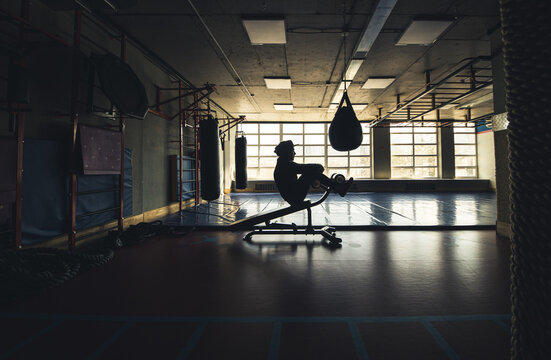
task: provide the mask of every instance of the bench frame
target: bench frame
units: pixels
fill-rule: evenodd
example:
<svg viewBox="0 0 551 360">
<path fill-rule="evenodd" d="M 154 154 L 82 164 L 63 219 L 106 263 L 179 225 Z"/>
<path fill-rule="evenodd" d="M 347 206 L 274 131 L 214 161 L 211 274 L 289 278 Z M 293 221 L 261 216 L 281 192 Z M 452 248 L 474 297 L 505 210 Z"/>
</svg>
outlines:
<svg viewBox="0 0 551 360">
<path fill-rule="evenodd" d="M 339 246 L 343 239 L 336 237 L 336 228 L 328 226 L 320 228 L 315 228 L 312 224 L 312 213 L 311 208 L 320 204 L 327 199 L 331 191 L 331 188 L 325 188 L 325 193 L 321 198 L 314 202 L 306 201 L 301 204 L 277 210 L 263 214 L 259 214 L 239 221 L 231 225 L 229 229 L 233 231 L 254 229 L 244 236 L 243 240 L 252 243 L 252 236 L 257 235 L 314 235 L 319 234 L 329 241 L 332 246 Z M 300 228 L 294 223 L 290 224 L 274 223 L 269 222 L 272 220 L 305 209 L 307 210 L 308 218 L 308 225 L 304 228 Z M 264 226 L 256 226 L 256 224 L 264 222 Z"/>
</svg>

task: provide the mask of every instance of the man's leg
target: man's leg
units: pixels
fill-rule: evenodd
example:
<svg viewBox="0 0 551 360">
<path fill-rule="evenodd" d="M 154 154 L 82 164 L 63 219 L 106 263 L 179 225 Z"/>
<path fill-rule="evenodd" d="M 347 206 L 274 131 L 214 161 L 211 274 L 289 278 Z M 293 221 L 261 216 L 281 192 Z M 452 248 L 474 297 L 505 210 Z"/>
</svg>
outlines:
<svg viewBox="0 0 551 360">
<path fill-rule="evenodd" d="M 301 184 L 300 187 L 301 191 L 305 189 L 307 193 L 310 184 L 311 185 L 318 179 L 321 183 L 321 184 L 330 189 L 341 196 L 344 197 L 348 191 L 353 181 L 353 177 L 342 183 L 337 183 L 332 179 L 326 176 L 321 172 L 316 172 L 303 173 L 297 181 Z"/>
</svg>

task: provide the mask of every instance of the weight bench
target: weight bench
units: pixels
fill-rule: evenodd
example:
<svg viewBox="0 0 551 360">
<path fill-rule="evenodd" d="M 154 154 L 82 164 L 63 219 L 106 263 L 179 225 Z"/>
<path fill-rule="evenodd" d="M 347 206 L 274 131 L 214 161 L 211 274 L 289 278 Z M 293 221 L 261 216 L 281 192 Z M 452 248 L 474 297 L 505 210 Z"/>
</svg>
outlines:
<svg viewBox="0 0 551 360">
<path fill-rule="evenodd" d="M 312 224 L 312 215 L 311 208 L 320 204 L 326 200 L 331 191 L 330 189 L 326 189 L 326 191 L 320 199 L 312 203 L 308 200 L 297 205 L 293 205 L 272 211 L 260 213 L 250 217 L 234 222 L 229 226 L 229 230 L 233 232 L 237 231 L 252 230 L 244 236 L 243 241 L 251 242 L 253 235 L 274 235 L 289 234 L 293 235 L 302 234 L 320 234 L 333 245 L 341 244 L 342 240 L 335 235 L 336 229 L 329 226 L 325 226 L 321 228 L 314 228 Z M 299 211 L 307 209 L 308 217 L 308 225 L 304 228 L 299 229 L 295 223 L 290 224 L 270 223 L 271 220 Z M 265 223 L 265 226 L 254 226 L 261 223 Z"/>
</svg>

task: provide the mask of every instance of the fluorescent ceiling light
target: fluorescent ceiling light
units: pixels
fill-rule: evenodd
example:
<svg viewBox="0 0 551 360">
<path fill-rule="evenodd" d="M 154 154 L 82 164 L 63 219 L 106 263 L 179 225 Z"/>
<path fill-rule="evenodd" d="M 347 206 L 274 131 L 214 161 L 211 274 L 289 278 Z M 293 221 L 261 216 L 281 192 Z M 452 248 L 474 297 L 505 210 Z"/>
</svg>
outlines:
<svg viewBox="0 0 551 360">
<path fill-rule="evenodd" d="M 344 90 L 344 83 L 346 82 L 342 81 L 339 84 L 339 85 L 338 89 L 340 90 Z M 346 83 L 346 88 L 349 89 L 352 82 L 351 80 L 347 80 Z"/>
<path fill-rule="evenodd" d="M 364 84 L 361 89 L 383 89 L 389 86 L 396 79 L 393 77 L 370 77 Z"/>
<path fill-rule="evenodd" d="M 293 104 L 274 104 L 274 106 L 275 110 L 282 111 L 292 111 L 293 109 Z"/>
<path fill-rule="evenodd" d="M 360 68 L 364 60 L 362 59 L 352 59 L 349 64 L 345 74 L 345 80 L 350 80 L 351 82 Z"/>
<path fill-rule="evenodd" d="M 353 110 L 356 112 L 358 112 L 363 110 L 369 105 L 366 103 L 358 103 L 356 104 L 352 104 Z"/>
<path fill-rule="evenodd" d="M 331 103 L 340 103 L 340 102 L 342 98 L 344 93 L 343 90 L 337 90 L 332 100 L 331 99 Z"/>
<path fill-rule="evenodd" d="M 264 77 L 264 80 L 268 89 L 291 89 L 291 81 L 290 77 Z"/>
<path fill-rule="evenodd" d="M 373 44 L 377 38 L 394 7 L 398 0 L 379 0 L 376 8 L 367 26 L 364 30 L 359 41 L 359 43 L 356 49 L 356 53 L 360 52 L 367 54 L 370 50 Z"/>
<path fill-rule="evenodd" d="M 243 19 L 243 24 L 246 30 L 252 45 L 275 44 L 285 44 L 286 42 L 285 24 L 283 19 L 277 20 L 247 20 Z"/>
<path fill-rule="evenodd" d="M 413 20 L 409 26 L 395 45 L 428 45 L 434 42 L 442 32 L 448 28 L 452 24 L 453 20 Z"/>
</svg>

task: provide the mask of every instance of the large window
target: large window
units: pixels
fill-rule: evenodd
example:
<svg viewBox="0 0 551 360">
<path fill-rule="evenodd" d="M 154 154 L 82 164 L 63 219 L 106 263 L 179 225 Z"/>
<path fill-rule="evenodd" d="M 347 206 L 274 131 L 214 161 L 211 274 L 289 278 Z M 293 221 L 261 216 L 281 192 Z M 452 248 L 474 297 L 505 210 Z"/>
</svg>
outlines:
<svg viewBox="0 0 551 360">
<path fill-rule="evenodd" d="M 391 147 L 391 158 L 392 178 L 434 178 L 438 176 L 438 154 L 437 131 L 436 127 L 434 123 L 402 123 L 390 129 Z"/>
<path fill-rule="evenodd" d="M 454 123 L 454 136 L 455 158 L 455 177 L 458 178 L 466 177 L 473 178 L 477 177 L 477 151 L 476 140 L 475 125 L 472 123 Z"/>
<path fill-rule="evenodd" d="M 341 173 L 347 177 L 352 176 L 356 178 L 371 178 L 370 128 L 368 124 L 362 124 L 364 135 L 362 145 L 356 150 L 349 152 L 343 152 L 335 151 L 331 146 L 327 135 L 329 124 L 321 123 L 306 123 L 256 124 L 246 123 L 241 126 L 247 138 L 247 155 L 248 177 L 253 180 L 273 180 L 273 173 L 277 159 L 274 149 L 279 142 L 285 140 L 291 140 L 296 144 L 295 149 L 296 154 L 295 161 L 299 163 L 318 163 L 324 165 L 326 176 L 335 173 Z"/>
</svg>

